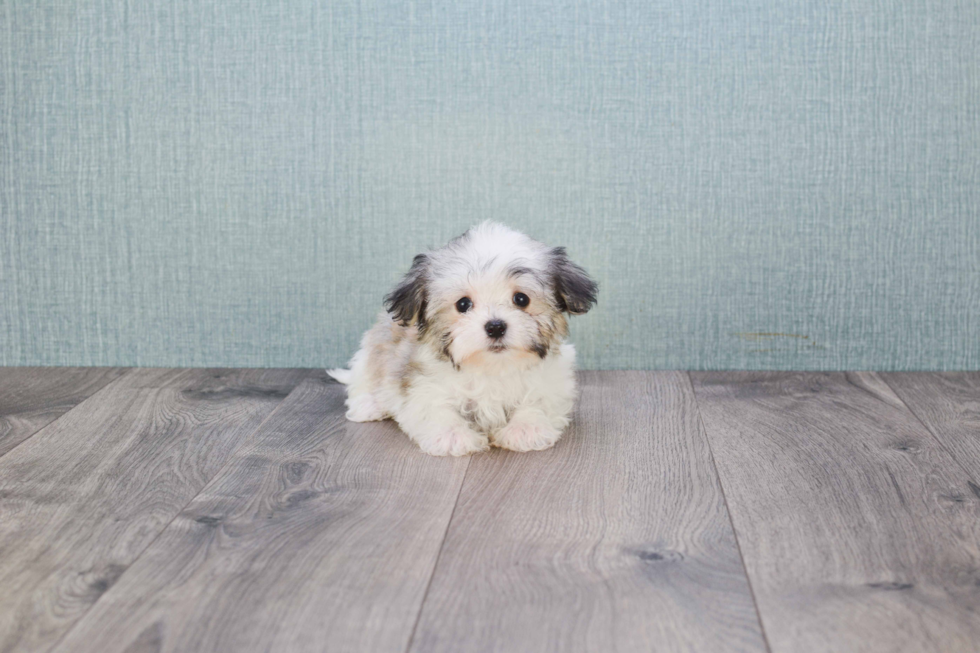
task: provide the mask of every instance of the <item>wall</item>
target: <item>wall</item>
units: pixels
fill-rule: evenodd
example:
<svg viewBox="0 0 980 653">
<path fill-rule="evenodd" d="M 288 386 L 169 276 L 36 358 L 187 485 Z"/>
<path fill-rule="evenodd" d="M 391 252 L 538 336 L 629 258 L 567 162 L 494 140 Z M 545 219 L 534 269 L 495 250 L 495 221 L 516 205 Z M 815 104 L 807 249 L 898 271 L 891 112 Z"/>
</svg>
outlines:
<svg viewBox="0 0 980 653">
<path fill-rule="evenodd" d="M 572 324 L 583 366 L 595 368 L 980 368 L 980 5 L 974 2 L 723 1 L 350 3 L 338 1 L 27 2 L 0 0 L 0 364 L 323 366 L 344 362 L 414 253 L 491 217 L 568 250 L 601 281 L 600 306 Z"/>
</svg>

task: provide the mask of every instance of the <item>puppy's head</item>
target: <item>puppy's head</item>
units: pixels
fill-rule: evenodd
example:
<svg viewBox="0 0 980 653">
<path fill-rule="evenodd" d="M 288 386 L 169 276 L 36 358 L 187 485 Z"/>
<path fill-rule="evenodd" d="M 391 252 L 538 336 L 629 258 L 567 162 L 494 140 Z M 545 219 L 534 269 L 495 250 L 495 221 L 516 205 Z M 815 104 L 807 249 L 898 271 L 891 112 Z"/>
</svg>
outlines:
<svg viewBox="0 0 980 653">
<path fill-rule="evenodd" d="M 595 304 L 597 287 L 585 271 L 570 261 L 563 247 L 550 248 L 502 225 L 486 222 L 468 231 L 440 249 L 416 256 L 411 269 L 402 281 L 386 298 L 386 307 L 394 319 L 404 325 L 417 325 L 422 344 L 432 347 L 438 355 L 459 366 L 528 364 L 545 358 L 567 335 L 566 314 L 584 314 Z"/>
</svg>

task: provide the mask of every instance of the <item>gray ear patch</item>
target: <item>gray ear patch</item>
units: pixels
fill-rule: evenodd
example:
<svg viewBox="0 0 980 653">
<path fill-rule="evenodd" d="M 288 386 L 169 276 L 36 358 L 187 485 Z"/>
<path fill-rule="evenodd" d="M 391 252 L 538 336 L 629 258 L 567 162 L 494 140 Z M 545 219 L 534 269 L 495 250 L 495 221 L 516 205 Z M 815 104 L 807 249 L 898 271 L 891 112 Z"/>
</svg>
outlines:
<svg viewBox="0 0 980 653">
<path fill-rule="evenodd" d="M 429 260 L 425 254 L 420 254 L 414 257 L 411 268 L 399 284 L 384 298 L 384 306 L 391 316 L 403 326 L 416 322 L 420 331 L 424 330 L 426 322 L 425 315 L 428 294 L 427 289 L 427 276 Z"/>
<path fill-rule="evenodd" d="M 589 311 L 596 302 L 597 285 L 583 268 L 570 261 L 564 247 L 556 247 L 551 250 L 551 262 L 549 269 L 559 309 L 574 315 L 584 314 Z"/>
</svg>

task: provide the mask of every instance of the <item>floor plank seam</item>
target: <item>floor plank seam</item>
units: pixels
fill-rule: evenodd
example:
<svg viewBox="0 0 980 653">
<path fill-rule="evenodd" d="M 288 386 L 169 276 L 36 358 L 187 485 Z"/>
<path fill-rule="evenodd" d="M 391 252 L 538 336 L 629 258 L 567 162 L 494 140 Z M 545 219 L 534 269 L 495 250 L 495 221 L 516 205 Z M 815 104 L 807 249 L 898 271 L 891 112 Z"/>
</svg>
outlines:
<svg viewBox="0 0 980 653">
<path fill-rule="evenodd" d="M 727 518 L 730 525 L 742 568 L 754 606 L 762 637 L 767 651 L 772 652 L 772 647 L 761 615 L 761 611 L 748 569 L 745 560 L 738 534 L 722 480 L 715 461 L 710 439 L 707 434 L 707 429 L 702 416 L 699 402 L 690 371 L 686 375 L 694 400 L 698 422 L 707 447 L 711 464 L 724 504 Z"/>
<path fill-rule="evenodd" d="M 115 579 L 113 585 L 117 585 L 129 571 L 152 546 L 169 528 L 172 524 L 184 511 L 220 474 L 231 462 L 235 456 L 262 427 L 276 414 L 292 393 L 296 391 L 304 381 L 310 378 L 314 370 L 310 370 L 305 378 L 294 386 L 256 427 L 243 438 L 241 444 L 229 454 L 228 458 L 202 486 L 200 490 L 192 497 L 175 513 L 173 518 L 156 534 L 126 567 L 124 571 Z M 55 651 L 61 644 L 112 589 L 110 586 L 106 591 L 101 594 L 75 621 L 47 651 Z M 127 376 L 128 372 L 119 378 Z"/>
<path fill-rule="evenodd" d="M 135 368 L 128 368 L 118 377 L 110 381 L 93 393 L 60 415 L 50 422 L 42 426 L 8 450 L 0 454 L 0 459 L 33 439 L 38 434 L 50 427 L 52 427 L 81 406 L 94 399 L 122 380 L 130 375 Z"/>
<path fill-rule="evenodd" d="M 455 515 L 472 459 L 471 455 L 467 460 L 462 479 L 461 479 L 458 492 L 440 544 L 439 550 L 435 559 L 420 605 L 405 649 L 405 653 L 409 653 L 412 646 L 419 622 L 420 622 L 424 607 L 427 598 L 444 549 L 446 540 Z"/>
<path fill-rule="evenodd" d="M 915 411 L 911 406 L 888 380 L 883 374 L 877 375 L 901 402 L 901 403 L 933 439 L 939 445 L 941 449 L 947 453 L 959 468 L 963 470 L 967 477 L 975 483 L 980 482 L 980 478 L 975 478 L 974 472 L 968 469 L 960 462 L 959 458 L 953 450 L 949 449 L 942 440 Z"/>
</svg>

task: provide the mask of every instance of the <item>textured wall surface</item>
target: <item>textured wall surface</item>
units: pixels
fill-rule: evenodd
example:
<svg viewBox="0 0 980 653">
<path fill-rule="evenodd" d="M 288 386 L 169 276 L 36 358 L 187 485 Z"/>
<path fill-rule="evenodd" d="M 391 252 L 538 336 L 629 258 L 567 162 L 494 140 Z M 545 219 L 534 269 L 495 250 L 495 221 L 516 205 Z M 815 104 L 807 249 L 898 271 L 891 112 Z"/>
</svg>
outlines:
<svg viewBox="0 0 980 653">
<path fill-rule="evenodd" d="M 417 252 L 490 217 L 567 248 L 601 283 L 600 306 L 572 323 L 583 366 L 597 368 L 979 368 L 980 343 L 980 5 L 973 0 L 885 2 L 743 0 L 434 3 L 187 0 L 180 2 L 0 2 L 0 364 L 323 366 L 345 362 L 389 289 Z"/>
</svg>

